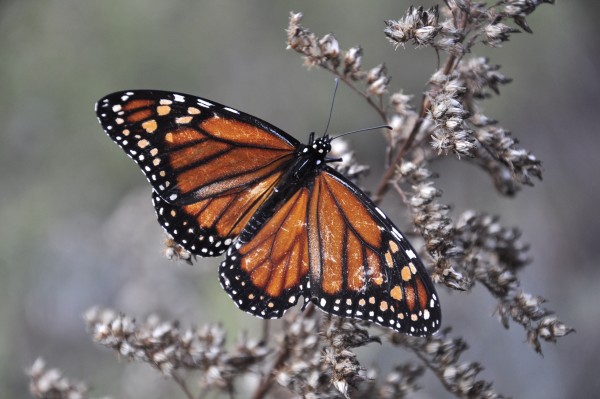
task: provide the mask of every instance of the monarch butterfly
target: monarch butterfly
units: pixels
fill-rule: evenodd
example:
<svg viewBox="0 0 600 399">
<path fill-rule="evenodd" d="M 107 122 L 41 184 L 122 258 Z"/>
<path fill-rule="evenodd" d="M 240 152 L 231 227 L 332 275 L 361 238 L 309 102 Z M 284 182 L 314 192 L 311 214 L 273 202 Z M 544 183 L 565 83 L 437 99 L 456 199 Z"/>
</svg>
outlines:
<svg viewBox="0 0 600 399">
<path fill-rule="evenodd" d="M 219 268 L 220 283 L 239 308 L 260 318 L 279 318 L 303 296 L 304 306 L 310 301 L 325 312 L 345 317 L 367 320 L 409 335 L 427 336 L 439 329 L 441 317 L 439 301 L 430 277 L 411 245 L 385 214 L 358 187 L 327 164 L 340 160 L 327 157 L 333 139 L 327 135 L 317 138 L 311 132 L 308 144 L 304 145 L 288 134 L 263 120 L 209 100 L 185 94 L 150 90 L 115 92 L 96 103 L 97 116 L 106 133 L 138 164 L 153 188 L 152 198 L 159 222 L 173 240 L 197 256 L 215 256 L 227 252 Z"/>
</svg>

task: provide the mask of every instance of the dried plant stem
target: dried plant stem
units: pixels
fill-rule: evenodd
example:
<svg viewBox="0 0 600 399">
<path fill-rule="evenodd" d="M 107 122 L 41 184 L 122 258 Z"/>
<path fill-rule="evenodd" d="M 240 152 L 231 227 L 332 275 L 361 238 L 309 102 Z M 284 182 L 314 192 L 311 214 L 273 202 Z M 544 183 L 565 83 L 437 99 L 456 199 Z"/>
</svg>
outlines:
<svg viewBox="0 0 600 399">
<path fill-rule="evenodd" d="M 282 344 L 277 356 L 271 367 L 264 376 L 251 399 L 263 399 L 270 389 L 274 381 L 274 375 L 276 370 L 280 369 L 289 357 L 290 351 L 290 346 L 285 340 Z M 301 317 L 305 318 L 309 318 L 313 315 L 315 308 L 313 304 L 309 303 L 304 310 Z"/>
<path fill-rule="evenodd" d="M 450 384 L 447 380 L 445 375 L 448 369 L 444 367 L 441 367 L 428 359 L 421 350 L 415 348 L 411 348 L 411 352 L 415 354 L 422 362 L 425 366 L 433 372 L 438 380 L 444 387 L 447 391 L 453 393 L 456 397 L 463 398 L 480 397 L 481 392 L 477 392 L 475 397 L 471 392 L 466 394 L 457 389 L 457 386 Z M 498 399 L 504 398 L 503 396 L 496 394 L 492 394 L 488 391 L 485 397 L 494 397 Z"/>
<path fill-rule="evenodd" d="M 276 359 L 272 366 L 262 379 L 257 389 L 252 397 L 254 399 L 263 399 L 270 389 L 272 385 L 273 381 L 274 372 L 281 367 L 288 357 L 289 355 L 289 347 L 285 343 L 280 350 Z"/>
<path fill-rule="evenodd" d="M 372 98 L 353 84 L 351 80 L 341 73 L 335 69 L 330 68 L 328 65 L 323 65 L 323 68 L 333 74 L 349 87 L 364 98 L 367 102 L 378 114 L 384 123 L 388 123 L 386 114 L 384 109 L 382 105 L 378 105 L 374 102 Z"/>
<path fill-rule="evenodd" d="M 184 379 L 177 374 L 176 372 L 172 372 L 172 376 L 173 380 L 177 383 L 184 393 L 187 398 L 190 399 L 194 399 L 194 397 L 192 393 L 189 389 Z"/>
<path fill-rule="evenodd" d="M 452 392 L 452 386 L 446 382 L 443 376 L 443 371 L 429 360 L 420 350 L 416 350 L 415 348 L 411 348 L 411 352 L 415 354 L 422 362 L 423 364 L 435 374 L 437 378 L 442 384 L 448 392 Z"/>
<path fill-rule="evenodd" d="M 418 134 L 425 118 L 432 105 L 429 99 L 424 95 L 419 112 L 419 116 L 412 129 L 407 139 L 399 150 L 391 163 L 380 180 L 372 200 L 377 204 L 380 203 L 390 187 L 390 182 L 395 174 L 397 167 L 406 154 L 408 153 Z M 455 67 L 455 63 L 458 58 L 454 55 L 450 55 L 445 64 L 443 72 L 445 75 L 449 75 Z"/>
<path fill-rule="evenodd" d="M 270 324 L 268 319 L 263 319 L 262 322 L 262 340 L 263 342 L 267 342 L 268 341 L 270 329 L 269 328 Z"/>
<path fill-rule="evenodd" d="M 418 119 L 415 123 L 409 136 L 402 146 L 398 151 L 380 181 L 373 197 L 373 201 L 378 204 L 382 201 L 383 197 L 389 189 L 389 185 L 395 173 L 397 166 L 409 150 L 413 143 L 419 131 L 424 119 L 425 111 L 430 105 L 429 101 L 424 98 L 422 105 L 420 114 Z"/>
</svg>

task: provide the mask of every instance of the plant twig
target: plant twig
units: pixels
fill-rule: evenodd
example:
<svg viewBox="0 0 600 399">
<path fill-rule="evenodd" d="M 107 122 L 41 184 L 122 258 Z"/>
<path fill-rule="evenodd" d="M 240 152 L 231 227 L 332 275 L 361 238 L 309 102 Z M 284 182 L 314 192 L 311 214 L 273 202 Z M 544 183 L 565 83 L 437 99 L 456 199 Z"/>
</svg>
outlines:
<svg viewBox="0 0 600 399">
<path fill-rule="evenodd" d="M 174 371 L 171 375 L 172 378 L 178 385 L 182 390 L 188 399 L 194 399 L 194 397 L 192 393 L 189 389 L 184 379 L 177 374 L 178 373 Z"/>
</svg>

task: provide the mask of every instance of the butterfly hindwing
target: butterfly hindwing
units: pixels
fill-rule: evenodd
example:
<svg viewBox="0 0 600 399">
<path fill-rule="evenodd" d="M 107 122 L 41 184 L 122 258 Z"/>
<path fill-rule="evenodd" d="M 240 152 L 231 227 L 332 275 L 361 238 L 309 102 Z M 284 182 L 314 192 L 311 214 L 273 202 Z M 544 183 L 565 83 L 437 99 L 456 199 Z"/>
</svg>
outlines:
<svg viewBox="0 0 600 399">
<path fill-rule="evenodd" d="M 97 105 L 97 115 L 106 132 L 140 167 L 153 187 L 153 200 L 160 224 L 179 244 L 196 255 L 213 256 L 222 253 L 243 227 L 254 211 L 269 195 L 274 185 L 291 160 L 298 142 L 292 137 L 264 121 L 215 102 L 185 94 L 157 91 L 140 90 L 114 93 L 100 100 Z"/>
<path fill-rule="evenodd" d="M 219 269 L 219 277 L 223 287 L 240 309 L 263 318 L 279 318 L 290 307 L 294 306 L 302 294 L 307 299 L 309 261 L 308 256 L 308 242 L 307 227 L 304 223 L 309 196 L 309 189 L 303 188 L 294 193 L 288 200 L 274 208 L 266 205 L 258 210 L 235 242 L 229 249 L 226 256 Z"/>
<path fill-rule="evenodd" d="M 279 179 L 281 171 L 261 181 L 248 186 L 245 190 L 229 193 L 215 197 L 201 200 L 192 204 L 179 206 L 170 203 L 162 198 L 157 192 L 153 191 L 152 198 L 159 223 L 179 244 L 192 253 L 201 256 L 216 256 L 222 254 L 237 236 L 258 207 L 262 204 L 272 191 L 275 184 Z"/>
<path fill-rule="evenodd" d="M 324 311 L 344 317 L 352 317 L 371 321 L 394 330 L 412 335 L 428 335 L 439 329 L 441 316 L 439 302 L 433 285 L 424 266 L 407 240 L 381 210 L 360 190 L 344 177 L 328 167 L 316 177 L 309 201 L 307 220 L 310 254 L 310 282 L 311 300 Z"/>
</svg>

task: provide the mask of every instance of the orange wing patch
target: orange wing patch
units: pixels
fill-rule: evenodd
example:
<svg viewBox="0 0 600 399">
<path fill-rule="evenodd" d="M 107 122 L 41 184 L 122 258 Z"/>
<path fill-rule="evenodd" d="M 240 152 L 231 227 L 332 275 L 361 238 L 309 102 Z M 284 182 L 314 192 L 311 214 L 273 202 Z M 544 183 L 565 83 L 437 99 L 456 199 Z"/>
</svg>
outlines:
<svg viewBox="0 0 600 399">
<path fill-rule="evenodd" d="M 147 119 L 153 117 L 153 111 L 148 108 L 155 104 L 155 101 L 151 100 L 143 99 L 139 99 L 126 102 L 116 110 L 113 107 L 113 111 L 118 112 L 122 111 L 133 112 L 126 117 L 127 122 L 132 123 L 136 123 Z"/>
<path fill-rule="evenodd" d="M 350 190 L 346 185 L 332 176 L 327 174 L 322 174 L 317 180 L 326 187 L 327 194 L 330 201 L 335 202 L 336 206 L 350 224 L 351 228 L 369 245 L 376 248 L 381 247 L 381 231 L 378 224 L 365 206 Z M 325 206 L 320 209 L 330 209 Z"/>
<path fill-rule="evenodd" d="M 306 220 L 305 214 L 308 197 L 307 189 L 298 192 L 277 211 L 269 221 L 250 242 L 242 246 L 239 250 L 241 258 L 241 269 L 250 276 L 250 280 L 258 288 L 264 290 L 266 294 L 272 297 L 279 297 L 284 290 L 298 285 L 301 278 L 307 275 L 308 269 L 306 224 L 301 222 Z"/>
<path fill-rule="evenodd" d="M 360 243 L 355 235 L 349 235 L 347 242 L 347 250 L 346 248 L 347 262 L 348 286 L 354 292 L 361 290 L 365 284 L 364 252 Z"/>
<path fill-rule="evenodd" d="M 121 106 L 122 110 L 126 111 L 130 111 L 141 108 L 148 108 L 157 102 L 155 100 L 147 99 L 134 99 L 136 100 L 131 100 L 126 102 Z M 114 110 L 117 111 L 119 110 Z"/>
<path fill-rule="evenodd" d="M 369 320 L 393 329 L 413 335 L 427 335 L 439 328 L 440 317 L 439 304 L 432 283 L 424 279 L 427 272 L 410 246 L 391 222 L 363 193 L 331 170 L 316 175 L 308 207 L 308 227 L 310 267 L 311 300 L 324 311 L 342 316 Z"/>
<path fill-rule="evenodd" d="M 210 197 L 250 184 L 255 181 L 261 180 L 275 172 L 291 159 L 289 154 L 284 155 L 270 151 L 256 150 L 254 156 L 242 149 L 234 148 L 227 148 L 216 157 L 188 165 L 189 169 L 178 174 L 177 181 L 177 187 L 184 193 L 193 193 L 195 199 Z M 236 171 L 233 177 L 231 170 Z"/>
<path fill-rule="evenodd" d="M 251 234 L 249 242 L 242 241 L 246 230 L 241 232 L 237 242 L 229 248 L 227 255 L 220 267 L 220 280 L 223 287 L 241 309 L 263 318 L 278 318 L 290 307 L 296 304 L 302 294 L 308 302 L 307 285 L 309 268 L 307 227 L 306 223 L 309 195 L 308 189 L 302 188 L 292 195 L 256 232 Z M 253 229 L 253 218 L 246 228 Z"/>
<path fill-rule="evenodd" d="M 221 235 L 237 236 L 241 230 L 270 193 L 282 172 L 273 175 L 241 192 L 218 198 L 228 199 L 227 203 L 222 202 L 222 206 L 214 206 L 199 215 L 198 220 L 201 226 L 206 222 L 206 226 L 215 226 L 216 231 Z"/>
<path fill-rule="evenodd" d="M 384 281 L 381 257 L 372 250 L 382 245 L 380 228 L 374 218 L 360 201 L 352 193 L 347 186 L 329 174 L 321 174 L 316 178 L 309 206 L 309 232 L 311 276 L 313 281 L 320 281 L 322 291 L 331 295 L 347 289 L 357 292 L 365 289 L 368 284 L 381 285 Z"/>
<path fill-rule="evenodd" d="M 280 177 L 280 173 L 276 173 L 264 180 L 251 186 L 246 190 L 203 200 L 192 204 L 179 207 L 163 200 L 156 192 L 152 195 L 159 222 L 171 236 L 175 237 L 188 251 L 201 256 L 213 256 L 221 254 L 239 233 L 257 209 L 264 201 L 272 191 L 275 184 Z M 176 228 L 183 225 L 183 228 Z"/>
<path fill-rule="evenodd" d="M 216 138 L 238 144 L 242 146 L 254 146 L 267 147 L 274 150 L 289 151 L 294 151 L 294 147 L 271 133 L 252 125 L 232 119 L 227 119 L 218 117 L 214 117 L 204 121 L 200 124 L 200 128 L 204 130 Z"/>
<path fill-rule="evenodd" d="M 243 228 L 251 217 L 272 191 L 281 174 L 280 171 L 249 187 L 245 190 L 203 200 L 181 207 L 165 202 L 157 193 L 153 197 L 160 224 L 188 250 L 195 254 L 203 256 L 213 256 L 222 253 Z M 184 229 L 176 229 L 177 225 L 184 226 Z"/>
<path fill-rule="evenodd" d="M 189 127 L 180 128 L 169 132 L 165 137 L 167 144 L 165 154 L 169 164 L 176 176 L 176 186 L 182 194 L 192 193 L 196 200 L 211 197 L 265 178 L 291 159 L 293 148 L 288 143 L 274 138 L 272 134 L 247 124 L 215 117 L 200 123 L 201 130 Z M 238 139 L 233 141 L 234 133 L 239 134 Z M 225 131 L 226 128 L 234 131 Z M 258 146 L 260 143 L 260 148 L 250 146 Z"/>
</svg>

